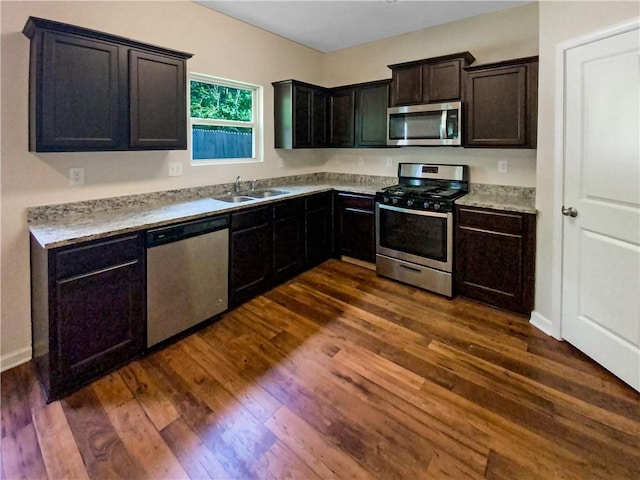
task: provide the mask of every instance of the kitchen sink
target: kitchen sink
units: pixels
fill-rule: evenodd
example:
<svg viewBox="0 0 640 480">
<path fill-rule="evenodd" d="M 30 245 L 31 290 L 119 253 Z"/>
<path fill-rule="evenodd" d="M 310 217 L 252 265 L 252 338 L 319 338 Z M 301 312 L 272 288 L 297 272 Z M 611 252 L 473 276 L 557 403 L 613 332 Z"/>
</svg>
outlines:
<svg viewBox="0 0 640 480">
<path fill-rule="evenodd" d="M 230 203 L 240 203 L 242 202 L 254 200 L 255 198 L 243 195 L 225 195 L 227 196 L 218 197 L 214 198 L 217 200 Z"/>
<path fill-rule="evenodd" d="M 244 195 L 254 198 L 265 198 L 279 195 L 283 195 L 289 193 L 289 192 L 281 190 L 271 189 L 265 190 L 258 190 L 249 192 Z"/>
</svg>

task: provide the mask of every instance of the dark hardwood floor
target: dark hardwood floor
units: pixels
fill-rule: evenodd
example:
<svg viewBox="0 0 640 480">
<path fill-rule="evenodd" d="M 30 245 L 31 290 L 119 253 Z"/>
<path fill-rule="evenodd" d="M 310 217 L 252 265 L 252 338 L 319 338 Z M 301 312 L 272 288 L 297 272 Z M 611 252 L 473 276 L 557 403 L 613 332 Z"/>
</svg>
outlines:
<svg viewBox="0 0 640 480">
<path fill-rule="evenodd" d="M 374 272 L 333 259 L 224 315 L 220 321 L 162 350 L 133 363 L 63 399 L 46 406 L 29 364 L 2 373 L 2 478 L 13 479 L 149 478 L 154 479 L 205 478 L 317 479 L 336 478 L 420 479 L 640 479 L 640 395 L 566 343 L 557 342 L 530 326 L 526 319 L 458 298 L 452 301 L 376 276 Z"/>
</svg>

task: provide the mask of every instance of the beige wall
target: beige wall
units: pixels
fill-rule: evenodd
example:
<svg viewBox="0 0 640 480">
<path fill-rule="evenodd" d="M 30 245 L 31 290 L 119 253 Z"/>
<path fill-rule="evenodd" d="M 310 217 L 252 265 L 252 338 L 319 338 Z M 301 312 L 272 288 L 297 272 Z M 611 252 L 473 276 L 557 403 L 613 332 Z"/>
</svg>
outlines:
<svg viewBox="0 0 640 480">
<path fill-rule="evenodd" d="M 324 65 L 324 86 L 334 86 L 390 78 L 391 72 L 387 65 L 459 52 L 468 51 L 474 55 L 478 64 L 529 56 L 538 55 L 538 3 L 526 5 L 378 41 L 327 54 L 323 57 Z M 536 150 L 495 149 L 424 148 L 404 148 L 400 149 L 369 149 L 360 151 L 348 150 L 330 151 L 326 170 L 354 173 L 365 169 L 367 173 L 381 175 L 396 175 L 398 162 L 425 161 L 439 163 L 462 163 L 470 166 L 470 177 L 473 182 L 534 187 L 535 183 L 536 167 Z M 509 160 L 509 174 L 498 173 L 498 160 Z"/>
<path fill-rule="evenodd" d="M 388 175 L 395 175 L 398 161 L 427 161 L 471 164 L 472 180 L 478 182 L 533 186 L 535 182 L 535 151 L 429 148 L 297 151 L 278 151 L 272 148 L 273 128 L 272 93 L 271 82 L 289 78 L 329 86 L 391 77 L 387 64 L 467 50 L 471 51 L 481 63 L 537 54 L 538 7 L 534 4 L 467 20 L 325 55 L 221 15 L 189 1 L 169 2 L 57 2 L 1 1 L 0 6 L 1 50 L 1 156 L 1 314 L 0 366 L 30 354 L 30 331 L 27 208 L 31 206 L 141 193 L 232 181 L 238 173 L 245 179 L 321 171 L 336 171 Z M 187 152 L 126 152 L 36 154 L 27 152 L 27 92 L 29 40 L 20 33 L 29 15 L 71 23 L 195 54 L 188 64 L 189 70 L 264 85 L 265 150 L 264 163 L 191 167 Z M 67 172 L 71 166 L 85 167 L 86 186 L 68 187 Z M 183 163 L 183 177 L 167 177 L 168 161 Z M 510 174 L 497 174 L 497 159 L 510 159 Z"/>
<path fill-rule="evenodd" d="M 21 32 L 27 18 L 31 15 L 83 26 L 195 54 L 188 64 L 189 70 L 264 85 L 264 119 L 271 119 L 273 102 L 271 82 L 291 78 L 317 83 L 322 81 L 322 65 L 320 53 L 219 14 L 191 2 L 57 2 L 1 1 L 2 119 L 3 126 L 1 148 L 2 160 L 2 298 L 0 361 L 4 364 L 10 362 L 12 356 L 28 354 L 31 342 L 30 329 L 28 238 L 25 211 L 30 206 L 140 193 L 232 181 L 238 173 L 245 179 L 260 178 L 322 170 L 323 157 L 321 152 L 295 152 L 294 156 L 272 148 L 273 122 L 265 122 L 265 161 L 261 164 L 190 167 L 188 151 L 119 153 L 113 152 L 36 154 L 27 152 L 28 73 L 29 41 Z M 82 187 L 68 187 L 67 172 L 71 166 L 85 167 L 86 185 Z M 184 176 L 168 178 L 168 161 L 183 163 Z"/>
<path fill-rule="evenodd" d="M 555 99 L 556 77 L 556 46 L 561 43 L 640 15 L 640 5 L 637 1 L 625 2 L 551 2 L 545 1 L 540 4 L 540 12 L 539 129 L 536 184 L 538 217 L 537 240 L 535 315 L 539 315 L 542 322 L 546 323 L 552 331 L 559 331 L 559 312 L 554 312 L 552 306 L 553 292 L 552 277 L 554 272 L 560 269 L 559 261 L 552 256 L 554 236 L 553 225 L 554 185 L 554 170 L 555 166 L 554 147 L 556 136 L 562 133 L 561 126 L 555 124 L 555 104 L 562 99 Z"/>
</svg>

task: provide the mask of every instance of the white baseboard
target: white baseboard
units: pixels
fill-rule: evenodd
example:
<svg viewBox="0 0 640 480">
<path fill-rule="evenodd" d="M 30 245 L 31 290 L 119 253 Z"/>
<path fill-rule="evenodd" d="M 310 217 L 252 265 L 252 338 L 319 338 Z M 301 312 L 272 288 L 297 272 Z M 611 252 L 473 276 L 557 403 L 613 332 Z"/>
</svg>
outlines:
<svg viewBox="0 0 640 480">
<path fill-rule="evenodd" d="M 17 366 L 27 362 L 31 360 L 32 356 L 32 347 L 27 347 L 22 349 L 21 349 L 0 357 L 0 372 L 3 372 Z"/>
<path fill-rule="evenodd" d="M 555 330 L 551 320 L 547 318 L 538 312 L 534 311 L 531 313 L 530 324 L 531 324 L 546 334 L 560 340 L 556 334 L 555 335 Z"/>
</svg>

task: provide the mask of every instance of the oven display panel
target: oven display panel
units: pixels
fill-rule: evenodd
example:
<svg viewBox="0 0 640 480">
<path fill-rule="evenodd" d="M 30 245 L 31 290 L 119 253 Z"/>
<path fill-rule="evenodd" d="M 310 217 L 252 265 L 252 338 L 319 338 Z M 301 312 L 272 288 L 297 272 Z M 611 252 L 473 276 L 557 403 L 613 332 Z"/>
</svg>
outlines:
<svg viewBox="0 0 640 480">
<path fill-rule="evenodd" d="M 447 262 L 447 218 L 435 217 L 411 214 L 384 209 L 380 209 L 380 246 L 397 251 L 411 254 L 430 259 L 443 262 Z"/>
</svg>

